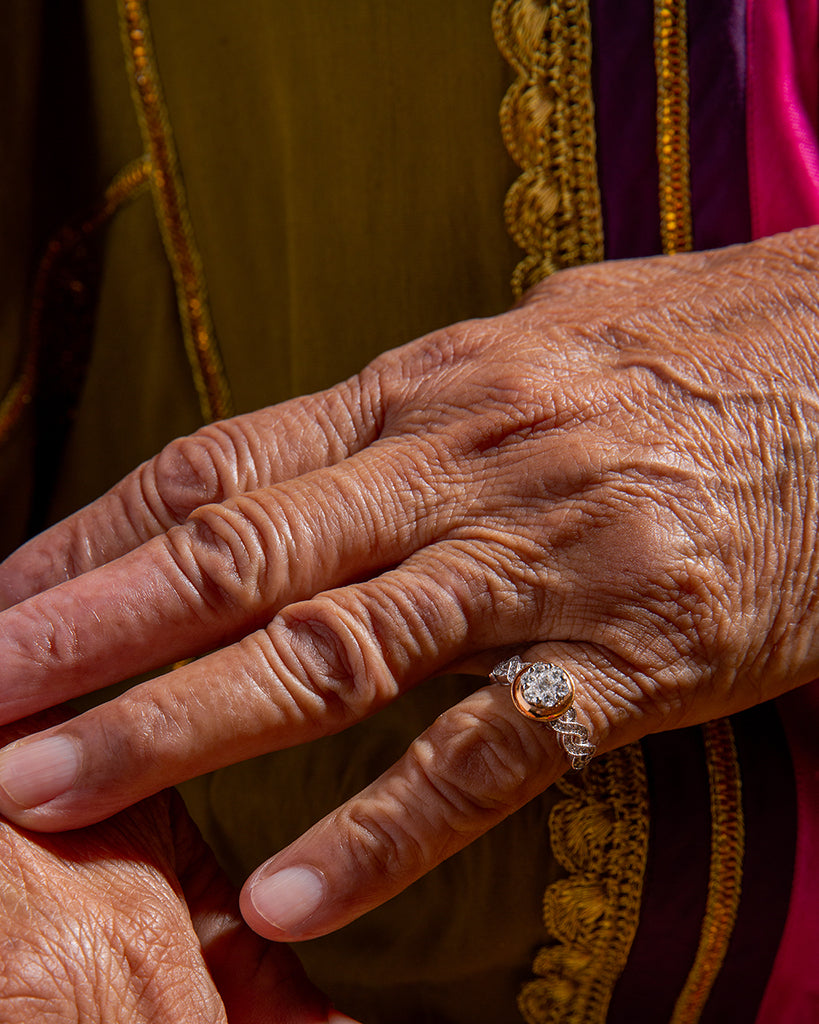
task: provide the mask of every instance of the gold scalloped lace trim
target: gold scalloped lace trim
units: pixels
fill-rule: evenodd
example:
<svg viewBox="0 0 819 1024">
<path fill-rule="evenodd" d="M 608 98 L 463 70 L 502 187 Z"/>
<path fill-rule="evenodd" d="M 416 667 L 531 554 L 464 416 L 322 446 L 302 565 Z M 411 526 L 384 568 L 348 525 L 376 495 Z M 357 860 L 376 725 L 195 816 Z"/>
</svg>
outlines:
<svg viewBox="0 0 819 1024">
<path fill-rule="evenodd" d="M 686 0 L 654 0 L 654 43 L 657 84 L 657 149 L 660 185 L 659 199 L 661 236 L 664 254 L 690 251 L 693 247 L 690 184 L 687 30 Z"/>
<path fill-rule="evenodd" d="M 703 728 L 710 789 L 712 826 L 710 870 L 705 913 L 698 948 L 692 968 L 676 1004 L 670 1024 L 694 1024 L 699 1020 L 726 956 L 736 920 L 741 892 L 745 839 L 744 816 L 742 804 L 741 778 L 732 726 L 729 719 L 721 719 L 706 724 Z"/>
<path fill-rule="evenodd" d="M 601 202 L 597 178 L 591 70 L 591 29 L 588 0 L 496 0 L 491 17 L 498 49 L 518 75 L 502 101 L 500 116 L 503 138 L 510 155 L 523 171 L 507 192 L 505 207 L 506 224 L 514 242 L 527 253 L 514 272 L 511 285 L 517 295 L 560 268 L 599 261 L 604 256 Z"/>
<path fill-rule="evenodd" d="M 603 1024 L 617 980 L 625 967 L 638 924 L 648 845 L 649 809 L 645 767 L 638 743 L 601 757 L 581 774 L 558 783 L 566 797 L 554 806 L 550 821 L 552 853 L 569 875 L 549 885 L 544 898 L 544 923 L 556 942 L 538 951 L 533 970 L 538 977 L 524 985 L 518 1002 L 527 1024 Z M 703 725 L 711 810 L 711 855 L 706 907 L 695 959 L 675 1006 L 671 1024 L 697 1024 L 724 962 L 734 929 L 740 899 L 744 854 L 744 821 L 739 764 L 730 719 L 722 719 Z"/>
<path fill-rule="evenodd" d="M 195 241 L 172 133 L 154 57 L 146 0 L 123 0 L 121 7 L 122 32 L 136 109 L 144 142 L 152 161 L 152 184 L 155 204 L 165 247 L 174 277 L 183 335 L 203 417 L 208 421 L 232 415 L 232 398 L 210 314 L 201 258 Z"/>
<path fill-rule="evenodd" d="M 32 288 L 31 307 L 26 328 L 27 342 L 19 373 L 0 403 L 0 445 L 7 440 L 18 423 L 26 407 L 31 403 L 36 383 L 38 357 L 41 345 L 42 320 L 48 292 L 58 268 L 94 233 L 100 229 L 121 206 L 142 194 L 149 185 L 150 163 L 147 157 L 140 157 L 125 167 L 112 181 L 99 201 L 80 219 L 67 224 L 54 235 L 48 244 L 36 272 Z M 70 282 L 70 287 L 82 288 L 85 283 L 79 280 Z"/>
<path fill-rule="evenodd" d="M 638 743 L 599 758 L 581 773 L 564 777 L 558 784 L 565 796 L 552 810 L 549 823 L 553 855 L 569 875 L 550 884 L 544 898 L 544 922 L 555 943 L 539 950 L 532 967 L 537 977 L 524 985 L 519 997 L 519 1008 L 528 1024 L 592 1024 L 604 1021 L 615 984 L 625 967 L 638 924 L 648 844 L 649 824 L 648 792 L 643 756 Z"/>
</svg>

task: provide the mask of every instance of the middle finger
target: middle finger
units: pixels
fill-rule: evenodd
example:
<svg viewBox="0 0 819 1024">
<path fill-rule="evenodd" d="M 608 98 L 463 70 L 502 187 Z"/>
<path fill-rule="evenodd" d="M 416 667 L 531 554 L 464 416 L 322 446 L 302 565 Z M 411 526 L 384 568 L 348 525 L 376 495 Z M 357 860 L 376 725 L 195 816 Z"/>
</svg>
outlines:
<svg viewBox="0 0 819 1024">
<path fill-rule="evenodd" d="M 415 683 L 442 670 L 466 653 L 520 642 L 542 627 L 542 596 L 521 597 L 508 553 L 493 545 L 447 541 L 424 549 L 398 568 L 375 579 L 336 590 L 285 608 L 270 625 L 227 648 L 135 688 L 113 701 L 3 753 L 0 777 L 13 800 L 0 799 L 0 808 L 26 827 L 56 829 L 85 825 L 170 784 L 258 754 L 337 732 L 376 711 Z M 561 602 L 557 598 L 550 609 L 549 628 L 555 636 L 561 630 Z"/>
</svg>

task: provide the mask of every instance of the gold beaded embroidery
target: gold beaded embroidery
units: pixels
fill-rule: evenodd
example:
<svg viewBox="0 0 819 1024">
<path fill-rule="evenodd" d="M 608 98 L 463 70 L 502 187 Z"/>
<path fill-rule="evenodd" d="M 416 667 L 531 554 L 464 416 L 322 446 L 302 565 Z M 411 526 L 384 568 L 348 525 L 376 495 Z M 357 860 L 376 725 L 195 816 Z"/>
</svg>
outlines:
<svg viewBox="0 0 819 1024">
<path fill-rule="evenodd" d="M 112 181 L 101 198 L 85 216 L 62 227 L 49 242 L 34 277 L 31 306 L 26 330 L 27 340 L 25 355 L 19 372 L 0 404 L 0 445 L 6 441 L 18 423 L 26 407 L 31 403 L 36 382 L 38 358 L 41 346 L 42 321 L 46 299 L 57 267 L 88 238 L 105 224 L 121 206 L 143 193 L 148 186 L 150 174 L 150 162 L 147 157 L 141 157 L 125 167 Z"/>
<path fill-rule="evenodd" d="M 690 251 L 693 247 L 690 187 L 688 84 L 686 12 L 685 0 L 655 0 L 654 12 L 655 62 L 657 81 L 657 148 L 660 188 L 660 222 L 663 251 L 667 254 Z"/>
<path fill-rule="evenodd" d="M 175 281 L 183 335 L 203 417 L 208 421 L 232 415 L 232 399 L 210 315 L 201 259 L 195 242 L 172 134 L 154 58 L 146 0 L 124 0 L 121 7 L 121 25 L 136 107 L 144 142 L 152 161 L 152 188 L 163 240 Z"/>
<path fill-rule="evenodd" d="M 597 179 L 591 72 L 591 31 L 588 0 L 496 0 L 491 17 L 498 48 L 518 75 L 502 102 L 500 116 L 502 133 L 509 154 L 523 171 L 506 194 L 505 217 L 511 237 L 527 254 L 515 269 L 511 284 L 516 295 L 560 268 L 602 260 L 603 252 L 602 210 Z"/>
<path fill-rule="evenodd" d="M 537 977 L 523 986 L 518 1005 L 527 1024 L 596 1024 L 604 1021 L 616 981 L 625 967 L 638 924 L 648 844 L 649 820 L 648 792 L 643 755 L 637 743 L 600 757 L 580 774 L 565 777 L 557 784 L 567 797 L 555 805 L 550 816 L 550 836 L 553 855 L 569 875 L 549 885 L 544 898 L 544 923 L 556 942 L 538 951 L 533 969 Z"/>
<path fill-rule="evenodd" d="M 745 840 L 744 821 L 741 793 L 741 778 L 732 726 L 729 719 L 721 719 L 709 723 L 703 727 L 710 788 L 712 827 L 710 870 L 705 914 L 695 961 L 676 1004 L 670 1024 L 695 1024 L 699 1019 L 724 961 L 736 920 L 741 891 Z"/>
</svg>

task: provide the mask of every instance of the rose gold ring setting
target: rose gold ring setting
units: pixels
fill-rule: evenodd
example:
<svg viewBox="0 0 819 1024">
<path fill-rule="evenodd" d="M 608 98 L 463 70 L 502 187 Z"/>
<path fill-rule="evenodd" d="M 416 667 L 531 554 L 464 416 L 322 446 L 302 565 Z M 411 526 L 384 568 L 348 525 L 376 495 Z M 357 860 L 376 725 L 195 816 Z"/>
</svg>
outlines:
<svg viewBox="0 0 819 1024">
<path fill-rule="evenodd" d="M 539 662 L 526 664 L 517 655 L 495 666 L 489 677 L 493 682 L 509 686 L 513 704 L 520 713 L 526 717 L 546 724 L 557 734 L 560 744 L 569 756 L 573 769 L 580 769 L 588 765 L 596 751 L 596 745 L 591 742 L 588 731 L 584 726 L 578 723 L 573 705 L 575 694 L 575 683 L 570 674 L 558 665 Z"/>
</svg>

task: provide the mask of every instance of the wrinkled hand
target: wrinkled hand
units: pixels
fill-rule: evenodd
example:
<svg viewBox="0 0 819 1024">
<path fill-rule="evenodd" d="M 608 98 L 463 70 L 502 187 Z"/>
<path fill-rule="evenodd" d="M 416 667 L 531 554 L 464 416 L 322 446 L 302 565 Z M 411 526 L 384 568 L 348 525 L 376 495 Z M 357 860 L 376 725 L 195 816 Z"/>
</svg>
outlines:
<svg viewBox="0 0 819 1024">
<path fill-rule="evenodd" d="M 34 835 L 0 820 L 0 1019 L 7 1024 L 40 1024 L 44 1021 L 93 1020 L 105 1024 L 185 1024 L 189 1022 L 245 1024 L 328 1021 L 326 1001 L 308 982 L 290 949 L 261 940 L 240 920 L 237 898 L 177 798 L 165 792 L 89 829 L 52 836 Z M 0 731 L 5 743 L 11 738 L 9 727 Z"/>
<path fill-rule="evenodd" d="M 819 236 L 813 229 L 715 253 L 607 264 L 561 273 L 533 290 L 522 306 L 499 318 L 462 324 L 387 353 L 356 377 L 324 393 L 217 424 L 174 443 L 97 502 L 28 544 L 5 563 L 0 582 L 9 610 L 0 615 L 3 712 L 7 719 L 189 655 L 210 653 L 2 756 L 3 810 L 31 829 L 62 829 L 97 819 L 171 783 L 240 759 L 340 730 L 453 664 L 484 672 L 508 653 L 563 664 L 578 680 L 577 713 L 603 751 L 651 732 L 703 721 L 777 695 L 816 675 L 817 365 Z M 262 934 L 296 939 L 326 933 L 383 901 L 551 784 L 568 766 L 551 730 L 518 715 L 505 688 L 485 685 L 433 723 L 390 771 L 283 851 L 251 878 L 244 892 L 244 916 Z"/>
</svg>

